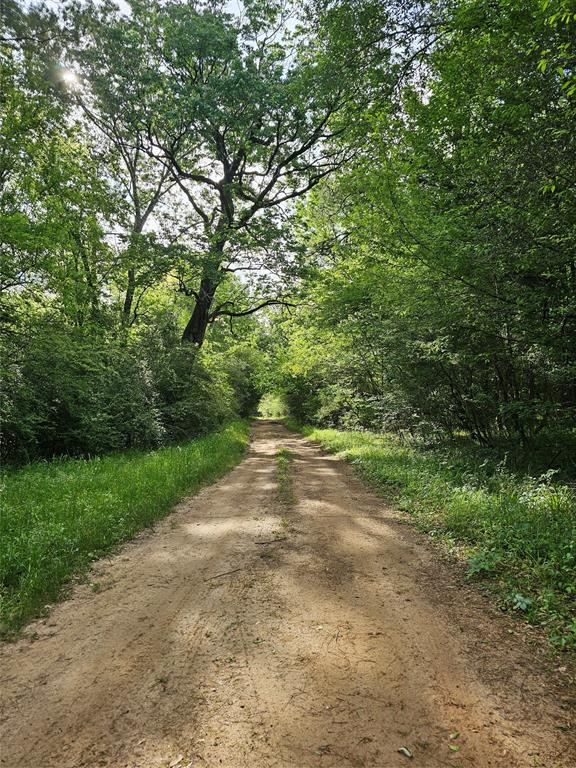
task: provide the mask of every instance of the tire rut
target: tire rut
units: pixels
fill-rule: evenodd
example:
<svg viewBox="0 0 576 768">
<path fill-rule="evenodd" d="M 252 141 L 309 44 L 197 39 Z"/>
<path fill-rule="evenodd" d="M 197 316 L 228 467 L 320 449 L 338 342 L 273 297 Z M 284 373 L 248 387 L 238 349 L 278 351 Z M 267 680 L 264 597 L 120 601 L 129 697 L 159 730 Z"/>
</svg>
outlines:
<svg viewBox="0 0 576 768">
<path fill-rule="evenodd" d="M 562 687 L 550 672 L 551 663 L 519 638 L 508 618 L 498 615 L 443 562 L 427 541 L 362 485 L 349 468 L 276 423 L 260 422 L 254 425 L 252 444 L 244 461 L 218 483 L 178 505 L 168 518 L 92 570 L 103 589 L 94 594 L 87 585 L 77 587 L 71 599 L 53 609 L 51 616 L 29 627 L 29 637 L 1 649 L 0 765 L 9 768 L 166 768 L 170 763 L 197 768 L 340 768 L 398 768 L 409 763 L 424 768 L 443 766 L 489 768 L 568 768 L 576 763 L 573 733 L 557 730 L 573 716 L 574 692 Z M 290 450 L 294 504 L 282 506 L 275 492 L 275 455 L 280 447 Z M 256 544 L 283 536 L 279 544 Z M 409 749 L 412 760 L 397 750 Z"/>
</svg>

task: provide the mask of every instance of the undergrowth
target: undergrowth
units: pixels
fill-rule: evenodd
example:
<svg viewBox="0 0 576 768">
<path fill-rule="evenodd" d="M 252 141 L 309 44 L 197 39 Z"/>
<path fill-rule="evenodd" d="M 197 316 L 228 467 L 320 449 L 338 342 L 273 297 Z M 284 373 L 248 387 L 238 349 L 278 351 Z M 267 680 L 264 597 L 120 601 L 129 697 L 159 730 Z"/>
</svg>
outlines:
<svg viewBox="0 0 576 768">
<path fill-rule="evenodd" d="M 524 615 L 529 622 L 545 627 L 554 646 L 565 649 L 576 649 L 576 495 L 571 487 L 557 483 L 552 472 L 534 478 L 513 473 L 500 464 L 477 463 L 461 449 L 438 449 L 424 451 L 391 435 L 299 427 L 304 434 L 353 464 L 373 488 L 411 515 L 419 527 L 435 537 L 441 538 L 451 551 L 467 558 L 469 579 L 482 579 L 497 589 L 501 606 Z M 291 429 L 298 426 L 288 422 Z"/>
<path fill-rule="evenodd" d="M 40 614 L 46 603 L 57 598 L 66 582 L 87 569 L 89 564 L 161 517 L 182 497 L 213 481 L 230 469 L 240 460 L 248 440 L 248 424 L 239 420 L 211 434 L 180 445 L 143 453 L 133 452 L 86 460 L 69 459 L 35 463 L 18 470 L 6 471 L 2 479 L 2 514 L 0 518 L 0 625 L 4 634 L 11 633 L 32 617 Z"/>
</svg>

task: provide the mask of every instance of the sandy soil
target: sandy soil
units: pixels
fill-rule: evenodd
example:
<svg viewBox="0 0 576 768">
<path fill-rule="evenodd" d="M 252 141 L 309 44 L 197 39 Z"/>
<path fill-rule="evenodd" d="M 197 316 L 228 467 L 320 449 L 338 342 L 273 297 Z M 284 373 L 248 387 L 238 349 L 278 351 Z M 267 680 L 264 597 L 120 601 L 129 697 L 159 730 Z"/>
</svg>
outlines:
<svg viewBox="0 0 576 768">
<path fill-rule="evenodd" d="M 54 609 L 49 618 L 30 626 L 27 637 L 1 650 L 0 765 L 4 768 L 159 768 L 165 766 L 256 768 L 449 766 L 483 768 L 576 766 L 574 690 L 569 688 L 567 670 L 543 655 L 538 637 L 496 611 L 458 575 L 418 533 L 361 485 L 349 468 L 275 423 L 258 423 L 250 450 L 243 463 L 218 483 L 179 505 L 162 523 L 92 569 L 91 584 L 77 587 L 72 598 Z M 277 499 L 274 454 L 281 446 L 293 451 L 294 506 L 284 509 Z"/>
</svg>

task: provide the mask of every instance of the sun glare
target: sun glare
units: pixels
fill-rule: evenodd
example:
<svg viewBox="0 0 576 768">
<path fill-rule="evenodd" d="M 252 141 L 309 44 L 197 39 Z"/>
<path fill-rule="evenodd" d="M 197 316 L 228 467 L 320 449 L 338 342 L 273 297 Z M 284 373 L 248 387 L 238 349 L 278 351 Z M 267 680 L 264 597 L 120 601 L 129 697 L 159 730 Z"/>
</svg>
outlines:
<svg viewBox="0 0 576 768">
<path fill-rule="evenodd" d="M 62 69 L 59 73 L 59 77 L 64 84 L 69 88 L 78 88 L 80 84 L 80 81 L 77 75 L 73 70 L 69 69 Z"/>
</svg>

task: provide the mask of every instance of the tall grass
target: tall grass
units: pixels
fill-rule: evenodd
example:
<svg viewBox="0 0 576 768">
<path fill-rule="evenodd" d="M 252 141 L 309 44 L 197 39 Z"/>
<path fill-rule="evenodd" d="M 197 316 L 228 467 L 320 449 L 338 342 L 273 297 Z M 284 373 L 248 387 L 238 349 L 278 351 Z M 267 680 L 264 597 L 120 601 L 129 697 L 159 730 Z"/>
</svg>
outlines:
<svg viewBox="0 0 576 768">
<path fill-rule="evenodd" d="M 143 453 L 134 452 L 86 460 L 70 459 L 31 464 L 20 470 L 7 471 L 2 478 L 2 513 L 0 517 L 0 621 L 4 633 L 13 630 L 41 611 L 43 605 L 58 596 L 62 587 L 71 577 L 84 571 L 90 563 L 162 516 L 181 498 L 224 474 L 240 460 L 248 440 L 248 425 L 240 421 L 231 424 L 214 433 L 185 444 Z"/>
<path fill-rule="evenodd" d="M 394 436 L 369 433 L 303 428 L 303 433 L 357 467 L 360 473 L 376 490 L 412 515 L 418 525 L 432 535 L 441 538 L 447 546 L 468 560 L 468 578 L 483 579 L 497 587 L 502 606 L 525 615 L 528 620 L 546 627 L 554 644 L 559 647 L 576 649 L 576 495 L 570 487 L 555 483 L 551 474 L 535 478 L 512 473 L 500 465 L 476 462 L 476 453 L 467 454 L 465 448 L 425 450 L 401 441 Z"/>
</svg>

